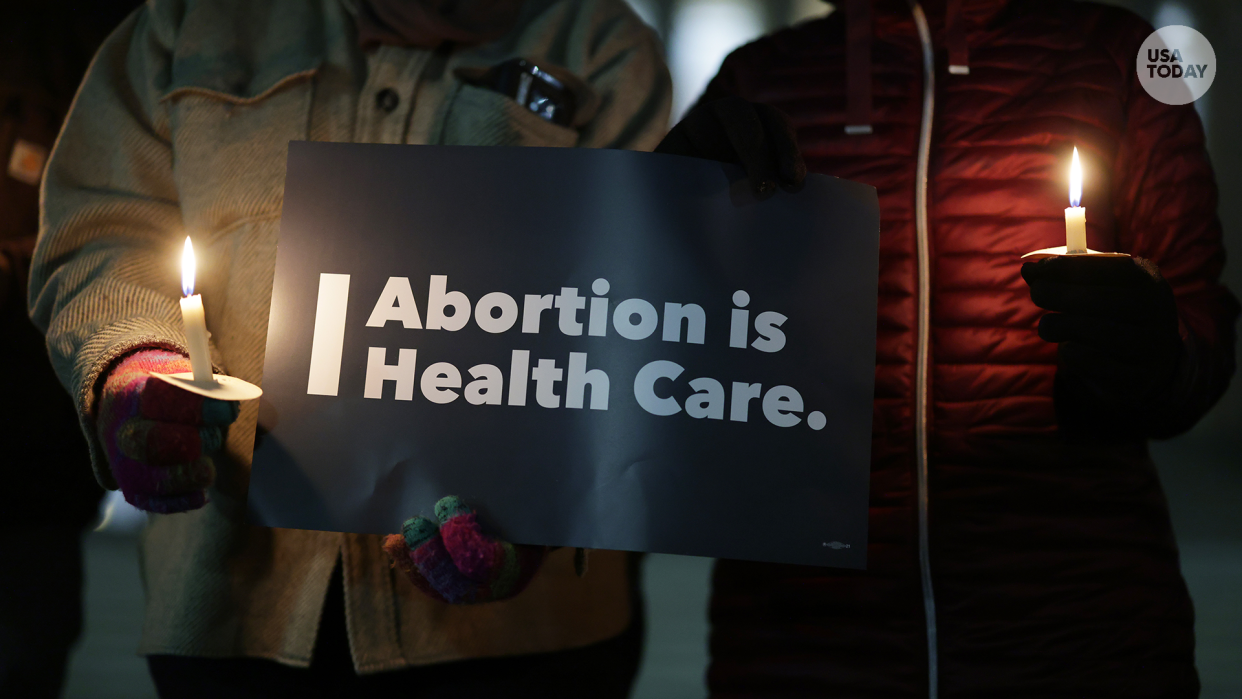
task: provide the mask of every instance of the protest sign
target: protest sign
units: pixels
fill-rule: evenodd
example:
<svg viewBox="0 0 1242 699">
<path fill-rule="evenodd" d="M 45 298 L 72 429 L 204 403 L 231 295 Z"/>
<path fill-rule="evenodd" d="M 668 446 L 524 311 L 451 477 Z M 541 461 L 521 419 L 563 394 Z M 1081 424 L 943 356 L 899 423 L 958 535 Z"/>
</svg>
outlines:
<svg viewBox="0 0 1242 699">
<path fill-rule="evenodd" d="M 290 149 L 263 384 L 264 396 L 249 496 L 253 521 L 268 526 L 370 533 L 396 533 L 406 517 L 429 513 L 438 498 L 452 493 L 467 500 L 496 534 L 518 543 L 646 551 L 859 568 L 865 566 L 877 299 L 878 205 L 873 187 L 812 174 L 801 191 L 754 200 L 740 168 L 695 159 L 626 151 L 292 143 Z"/>
</svg>

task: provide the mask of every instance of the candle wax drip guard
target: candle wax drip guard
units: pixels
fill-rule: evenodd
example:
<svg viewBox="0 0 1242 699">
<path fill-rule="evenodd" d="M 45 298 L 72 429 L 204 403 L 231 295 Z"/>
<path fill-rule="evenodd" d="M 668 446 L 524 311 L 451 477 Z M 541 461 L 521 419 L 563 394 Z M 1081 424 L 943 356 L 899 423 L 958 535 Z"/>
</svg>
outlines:
<svg viewBox="0 0 1242 699">
<path fill-rule="evenodd" d="M 235 377 L 224 375 L 213 375 L 211 382 L 199 382 L 194 380 L 193 372 L 185 372 L 174 374 L 164 374 L 152 371 L 151 376 L 188 391 L 206 397 L 226 401 L 247 401 L 259 398 L 262 394 L 262 389 L 255 385 Z"/>
<path fill-rule="evenodd" d="M 1053 257 L 1087 257 L 1108 258 L 1131 257 L 1129 254 L 1117 252 L 1102 252 L 1094 251 L 1089 249 L 1085 252 L 1075 253 L 1067 253 L 1067 246 L 1059 246 L 1030 252 L 1023 255 L 1021 259 L 1027 259 L 1038 260 Z"/>
</svg>

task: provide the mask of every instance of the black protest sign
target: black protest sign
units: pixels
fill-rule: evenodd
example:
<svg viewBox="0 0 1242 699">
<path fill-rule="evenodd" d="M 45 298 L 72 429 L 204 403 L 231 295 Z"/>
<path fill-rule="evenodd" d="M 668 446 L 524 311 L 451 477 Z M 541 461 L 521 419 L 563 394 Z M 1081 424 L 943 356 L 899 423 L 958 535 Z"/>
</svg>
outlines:
<svg viewBox="0 0 1242 699">
<path fill-rule="evenodd" d="M 491 530 L 517 543 L 633 550 L 847 567 L 864 567 L 876 326 L 879 209 L 874 188 L 812 175 L 801 192 L 754 201 L 739 168 L 688 158 L 621 151 L 293 143 L 290 150 L 263 386 L 265 391 L 249 496 L 253 521 L 269 526 L 367 533 L 396 533 L 406 517 L 429 513 L 438 498 L 453 493 L 477 508 Z"/>
</svg>

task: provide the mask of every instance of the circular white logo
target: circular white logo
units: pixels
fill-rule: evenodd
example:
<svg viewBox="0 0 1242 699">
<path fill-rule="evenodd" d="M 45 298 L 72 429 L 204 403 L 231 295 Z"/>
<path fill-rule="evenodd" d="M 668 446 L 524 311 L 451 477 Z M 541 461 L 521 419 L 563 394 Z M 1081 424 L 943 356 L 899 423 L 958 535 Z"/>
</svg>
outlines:
<svg viewBox="0 0 1242 699">
<path fill-rule="evenodd" d="M 1152 97 L 1166 104 L 1181 105 L 1195 101 L 1210 89 L 1216 73 L 1216 60 L 1214 51 L 1208 39 L 1190 26 L 1172 25 L 1158 29 L 1149 36 L 1140 47 L 1136 63 L 1138 76 L 1141 84 Z"/>
</svg>

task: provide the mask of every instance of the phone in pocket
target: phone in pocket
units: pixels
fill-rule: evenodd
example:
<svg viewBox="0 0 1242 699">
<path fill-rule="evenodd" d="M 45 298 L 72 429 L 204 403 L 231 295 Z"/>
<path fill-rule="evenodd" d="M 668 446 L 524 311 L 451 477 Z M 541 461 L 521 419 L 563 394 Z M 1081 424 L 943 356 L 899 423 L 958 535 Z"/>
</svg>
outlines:
<svg viewBox="0 0 1242 699">
<path fill-rule="evenodd" d="M 496 65 L 483 74 L 475 84 L 495 91 L 514 99 L 518 104 L 547 121 L 567 127 L 572 124 L 577 106 L 574 94 L 564 83 L 526 59 L 515 58 Z"/>
</svg>

